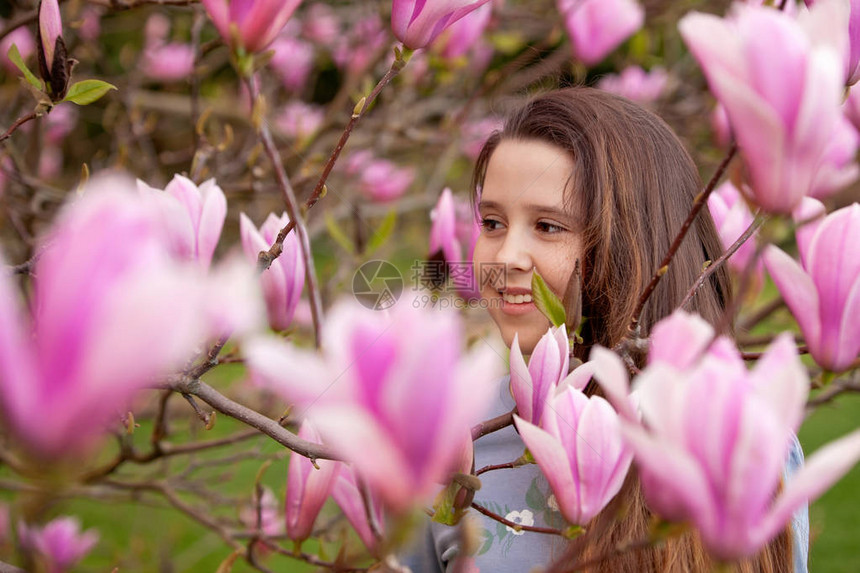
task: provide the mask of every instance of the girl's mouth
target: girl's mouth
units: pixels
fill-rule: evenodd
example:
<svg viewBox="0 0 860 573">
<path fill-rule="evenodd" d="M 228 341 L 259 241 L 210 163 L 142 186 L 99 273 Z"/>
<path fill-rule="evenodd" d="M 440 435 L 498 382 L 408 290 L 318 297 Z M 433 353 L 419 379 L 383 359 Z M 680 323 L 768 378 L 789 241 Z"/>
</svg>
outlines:
<svg viewBox="0 0 860 573">
<path fill-rule="evenodd" d="M 503 292 L 502 291 L 501 295 L 503 299 L 506 303 L 515 304 L 519 304 L 528 303 L 532 302 L 532 298 L 531 294 L 516 294 L 516 295 Z"/>
<path fill-rule="evenodd" d="M 531 293 L 524 290 L 520 292 L 498 292 L 503 302 L 501 309 L 504 313 L 508 314 L 517 315 L 526 313 L 536 308 L 533 302 Z"/>
</svg>

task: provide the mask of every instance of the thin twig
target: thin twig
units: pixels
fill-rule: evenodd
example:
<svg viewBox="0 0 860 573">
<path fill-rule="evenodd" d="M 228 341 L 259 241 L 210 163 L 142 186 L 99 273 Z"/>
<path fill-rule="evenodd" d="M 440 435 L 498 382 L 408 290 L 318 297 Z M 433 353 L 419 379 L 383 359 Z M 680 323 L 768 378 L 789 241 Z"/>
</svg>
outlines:
<svg viewBox="0 0 860 573">
<path fill-rule="evenodd" d="M 138 453 L 132 449 L 124 449 L 109 463 L 86 474 L 81 481 L 85 483 L 94 482 L 111 474 L 123 464 L 127 462 L 143 465 L 164 458 L 192 454 L 234 444 L 260 436 L 260 432 L 256 428 L 228 436 L 224 438 L 174 445 L 162 443 L 145 454 Z"/>
<path fill-rule="evenodd" d="M 807 414 L 818 406 L 832 401 L 839 395 L 845 393 L 860 393 L 860 376 L 855 375 L 854 379 L 845 379 L 834 381 L 815 396 L 807 401 L 806 408 Z"/>
<path fill-rule="evenodd" d="M 681 303 L 680 308 L 685 307 L 692 299 L 700 288 L 705 284 L 706 280 L 738 250 L 762 225 L 766 221 L 766 217 L 759 217 L 757 212 L 753 221 L 736 241 L 717 259 L 710 264 L 701 274 L 689 291 Z"/>
<path fill-rule="evenodd" d="M 190 404 L 195 413 L 202 422 L 208 427 L 210 423 L 211 419 L 209 414 L 205 413 L 199 406 L 191 395 L 182 392 L 182 397 Z"/>
<path fill-rule="evenodd" d="M 516 407 L 511 411 L 480 423 L 474 426 L 471 430 L 472 440 L 474 441 L 485 435 L 495 432 L 513 424 L 513 416 L 516 411 Z"/>
<path fill-rule="evenodd" d="M 196 396 L 211 406 L 217 411 L 238 420 L 243 423 L 258 430 L 291 450 L 312 460 L 321 459 L 338 459 L 336 455 L 326 446 L 310 442 L 302 439 L 285 429 L 277 422 L 226 397 L 207 384 L 199 380 L 189 380 L 185 378 L 171 381 L 171 388 L 179 392 Z"/>
<path fill-rule="evenodd" d="M 768 317 L 774 312 L 784 306 L 784 299 L 777 297 L 764 305 L 738 323 L 736 327 L 737 331 L 747 332 L 757 325 L 762 321 Z"/>
<path fill-rule="evenodd" d="M 0 142 L 2 142 L 9 138 L 17 129 L 28 122 L 41 116 L 42 114 L 35 111 L 30 113 L 17 119 L 0 137 Z"/>
<path fill-rule="evenodd" d="M 740 355 L 743 360 L 757 360 L 761 358 L 766 352 L 741 352 Z M 800 355 L 809 353 L 808 347 L 804 345 L 797 348 L 797 353 Z"/>
<path fill-rule="evenodd" d="M 737 144 L 733 143 L 719 166 L 702 192 L 697 195 L 687 218 L 684 222 L 660 265 L 653 275 L 651 280 L 642 293 L 633 314 L 629 328 L 632 333 L 636 331 L 644 307 L 663 275 L 667 272 L 668 268 L 694 220 L 703 207 L 737 151 Z"/>
<path fill-rule="evenodd" d="M 474 502 L 470 506 L 487 517 L 505 525 L 517 531 L 527 531 L 546 534 L 556 535 L 564 537 L 564 532 L 561 530 L 553 528 L 529 526 L 513 522 L 497 514 Z"/>
<path fill-rule="evenodd" d="M 317 348 L 321 347 L 322 323 L 323 318 L 321 299 L 307 230 L 293 189 L 282 163 L 280 155 L 266 121 L 263 117 L 259 122 L 258 132 L 265 151 L 272 164 L 278 184 L 281 190 L 290 222 L 296 228 L 304 264 L 306 270 L 305 274 L 306 282 L 309 293 L 309 299 L 314 328 L 314 340 Z M 252 105 L 256 105 L 261 98 L 257 76 L 251 75 L 246 81 L 252 100 Z"/>
<path fill-rule="evenodd" d="M 400 72 L 404 64 L 403 60 L 395 59 L 389 69 L 366 98 L 360 110 L 352 115 L 323 169 L 319 179 L 312 193 L 303 206 L 306 211 L 312 208 L 321 197 L 326 182 L 341 152 L 345 146 L 355 126 L 365 115 L 370 106 L 385 86 Z M 268 251 L 264 251 L 259 254 L 258 263 L 260 268 L 267 269 L 271 264 L 281 253 L 283 249 L 283 242 L 296 225 L 292 219 L 285 227 L 280 230 L 274 243 Z"/>
<path fill-rule="evenodd" d="M 365 515 L 372 534 L 378 545 L 382 543 L 383 537 L 380 525 L 377 520 L 374 510 L 370 489 L 364 481 L 360 479 L 358 481 L 358 487 L 362 500 L 365 511 Z"/>
<path fill-rule="evenodd" d="M 489 465 L 483 467 L 477 470 L 474 475 L 479 476 L 486 472 L 498 470 L 503 469 L 513 469 L 522 466 L 522 463 L 518 460 L 516 460 L 511 462 L 499 464 Z"/>
<path fill-rule="evenodd" d="M 282 555 L 297 559 L 313 565 L 342 573 L 363 573 L 368 571 L 368 568 L 354 567 L 345 567 L 338 564 L 325 561 L 321 559 L 316 555 L 305 553 L 298 553 L 284 548 L 268 539 L 265 538 L 260 540 L 266 547 Z"/>
</svg>

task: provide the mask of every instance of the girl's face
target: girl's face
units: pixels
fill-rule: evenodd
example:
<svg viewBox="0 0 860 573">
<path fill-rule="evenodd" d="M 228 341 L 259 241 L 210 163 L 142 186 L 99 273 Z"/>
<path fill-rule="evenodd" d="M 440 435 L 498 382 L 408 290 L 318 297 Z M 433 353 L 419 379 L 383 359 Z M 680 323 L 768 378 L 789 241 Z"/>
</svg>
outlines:
<svg viewBox="0 0 860 573">
<path fill-rule="evenodd" d="M 574 167 L 573 161 L 564 150 L 537 140 L 502 140 L 488 162 L 479 207 L 482 231 L 477 241 L 473 255 L 475 275 L 481 283 L 481 295 L 488 303 L 489 313 L 499 328 L 506 345 L 510 347 L 516 333 L 522 353 L 529 354 L 550 325 L 549 321 L 536 307 L 531 298 L 531 283 L 533 268 L 537 269 L 553 292 L 561 298 L 578 258 L 582 258 L 582 239 L 575 217 L 566 211 L 564 205 L 565 189 Z M 501 279 L 490 279 L 495 270 L 501 271 Z"/>
</svg>

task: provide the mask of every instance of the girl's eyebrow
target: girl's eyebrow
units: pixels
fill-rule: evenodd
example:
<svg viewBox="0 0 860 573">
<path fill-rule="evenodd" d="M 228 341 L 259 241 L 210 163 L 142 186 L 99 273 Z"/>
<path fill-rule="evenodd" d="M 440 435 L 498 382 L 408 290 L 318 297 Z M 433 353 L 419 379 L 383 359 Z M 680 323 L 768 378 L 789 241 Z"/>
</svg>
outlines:
<svg viewBox="0 0 860 573">
<path fill-rule="evenodd" d="M 533 204 L 528 204 L 523 207 L 528 211 L 538 214 L 544 214 L 564 218 L 570 218 L 570 214 L 562 209 L 543 205 Z M 477 207 L 480 210 L 488 209 L 493 210 L 504 211 L 503 204 L 495 201 L 485 200 L 481 200 Z"/>
</svg>

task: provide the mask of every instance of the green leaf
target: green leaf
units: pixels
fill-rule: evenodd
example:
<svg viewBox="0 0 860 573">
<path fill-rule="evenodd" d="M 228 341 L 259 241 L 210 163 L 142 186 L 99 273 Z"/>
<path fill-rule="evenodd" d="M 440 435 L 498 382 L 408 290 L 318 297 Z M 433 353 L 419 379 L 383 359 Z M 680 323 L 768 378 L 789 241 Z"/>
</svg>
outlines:
<svg viewBox="0 0 860 573">
<path fill-rule="evenodd" d="M 551 322 L 556 327 L 563 325 L 566 319 L 564 308 L 562 302 L 550 289 L 536 269 L 535 269 L 532 276 L 531 288 L 533 300 L 538 308 Z"/>
<path fill-rule="evenodd" d="M 449 484 L 443 491 L 438 494 L 433 506 L 434 512 L 433 517 L 433 521 L 439 523 L 451 526 L 457 524 L 461 516 L 454 508 L 454 503 L 457 491 L 459 491 L 460 486 L 453 484 Z"/>
<path fill-rule="evenodd" d="M 24 74 L 26 81 L 39 91 L 43 90 L 43 83 L 29 70 L 24 62 L 16 45 L 13 43 L 7 52 L 7 56 L 12 63 Z"/>
<path fill-rule="evenodd" d="M 525 500 L 527 505 L 534 511 L 539 512 L 545 510 L 547 505 L 545 497 L 540 491 L 537 486 L 537 479 L 533 479 L 526 493 Z"/>
<path fill-rule="evenodd" d="M 373 234 L 370 238 L 365 249 L 365 254 L 371 254 L 384 244 L 390 237 L 394 229 L 397 218 L 397 212 L 392 208 L 386 215 Z"/>
<path fill-rule="evenodd" d="M 325 217 L 325 223 L 330 236 L 344 249 L 351 254 L 354 254 L 355 248 L 352 242 L 343 231 L 336 220 L 326 210 Z"/>
<path fill-rule="evenodd" d="M 111 84 L 100 80 L 90 79 L 92 80 L 85 80 L 75 83 L 70 86 L 66 95 L 62 101 L 68 101 L 81 106 L 90 104 L 98 100 L 110 90 L 116 90 L 117 88 Z"/>
<path fill-rule="evenodd" d="M 482 529 L 481 534 L 485 539 L 483 544 L 478 551 L 476 555 L 482 555 L 488 551 L 489 551 L 493 544 L 494 538 L 492 534 L 486 529 Z"/>
<path fill-rule="evenodd" d="M 572 525 L 565 530 L 564 529 L 563 535 L 568 539 L 574 539 L 579 536 L 585 533 L 585 529 L 578 525 Z"/>
</svg>

